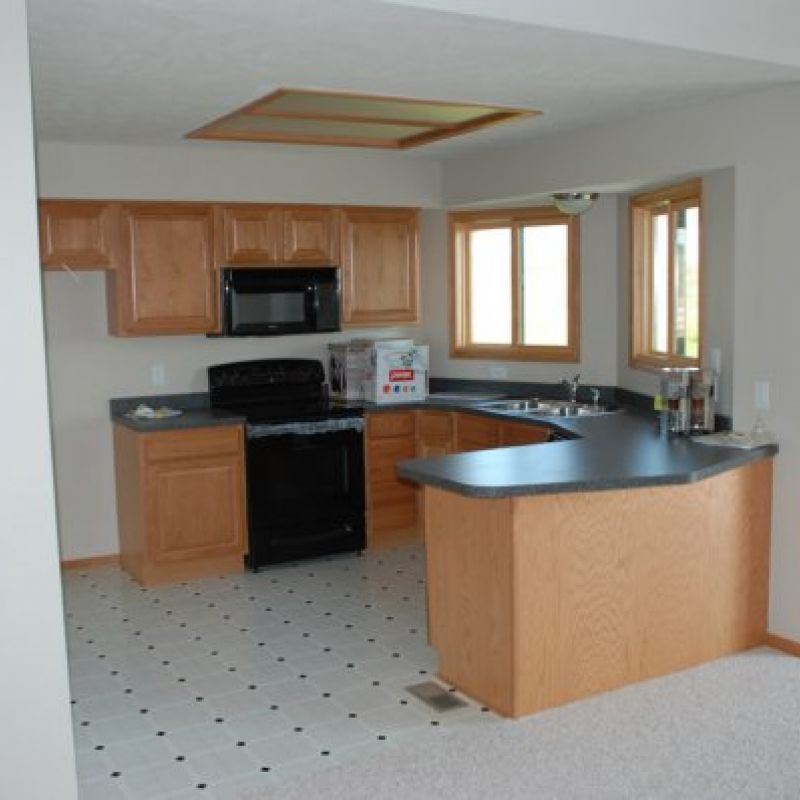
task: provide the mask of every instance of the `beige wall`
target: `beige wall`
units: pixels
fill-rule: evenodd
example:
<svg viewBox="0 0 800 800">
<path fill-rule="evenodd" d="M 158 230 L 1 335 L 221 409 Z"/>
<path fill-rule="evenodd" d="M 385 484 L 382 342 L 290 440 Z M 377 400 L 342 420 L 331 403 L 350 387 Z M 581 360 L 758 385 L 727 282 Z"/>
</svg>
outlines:
<svg viewBox="0 0 800 800">
<path fill-rule="evenodd" d="M 121 339 L 107 335 L 105 276 L 99 273 L 46 273 L 44 295 L 60 546 L 63 560 L 118 552 L 111 429 L 108 417 L 109 397 L 207 390 L 205 367 L 215 363 L 261 357 L 325 357 L 327 343 L 357 335 L 422 337 L 420 326 L 405 328 L 355 329 L 336 335 L 241 339 L 212 339 L 196 336 Z M 38 147 L 41 197 L 99 197 L 177 199 L 219 199 L 430 206 L 439 204 L 439 167 L 418 159 L 368 154 L 309 152 L 302 156 L 290 150 L 187 145 L 170 148 L 141 148 L 41 143 Z M 429 238 L 436 228 L 425 221 L 421 246 L 423 267 L 437 254 L 429 252 Z M 151 366 L 164 365 L 166 382 L 162 388 L 151 385 Z"/>
<path fill-rule="evenodd" d="M 0 412 L 5 423 L 0 468 L 0 506 L 3 523 L 0 538 L 0 653 L 0 766 L 0 795 L 18 800 L 75 799 L 76 787 L 60 577 L 58 563 L 39 270 L 30 75 L 24 0 L 7 0 L 0 5 L 0 91 L 4 104 L 4 117 L 0 132 L 0 243 L 0 270 L 6 290 L 0 299 L 0 333 L 3 342 L 4 384 L 0 399 Z"/>
<path fill-rule="evenodd" d="M 776 461 L 774 501 L 770 625 L 774 632 L 800 640 L 800 496 L 795 486 L 800 469 L 800 428 L 797 424 L 797 399 L 800 395 L 800 370 L 796 369 L 797 297 L 800 291 L 795 197 L 800 176 L 796 131 L 800 128 L 800 86 L 790 86 L 587 128 L 474 158 L 453 159 L 445 164 L 444 183 L 445 203 L 454 205 L 525 196 L 533 192 L 588 187 L 616 189 L 732 167 L 735 171 L 733 258 L 733 336 L 734 348 L 732 404 L 735 427 L 748 430 L 754 419 L 754 380 L 771 382 L 772 406 L 768 422 L 778 433 L 782 450 Z"/>
<path fill-rule="evenodd" d="M 556 382 L 579 371 L 584 384 L 615 385 L 617 377 L 617 326 L 618 320 L 617 263 L 617 209 L 614 197 L 603 197 L 581 219 L 581 357 L 579 363 L 554 363 L 504 362 L 451 358 L 449 353 L 447 244 L 446 235 L 446 214 L 431 215 L 430 245 L 432 250 L 423 279 L 423 294 L 425 305 L 424 335 L 431 348 L 432 374 L 437 376 L 488 379 L 492 377 L 491 370 L 499 366 L 507 371 L 506 380 Z"/>
</svg>

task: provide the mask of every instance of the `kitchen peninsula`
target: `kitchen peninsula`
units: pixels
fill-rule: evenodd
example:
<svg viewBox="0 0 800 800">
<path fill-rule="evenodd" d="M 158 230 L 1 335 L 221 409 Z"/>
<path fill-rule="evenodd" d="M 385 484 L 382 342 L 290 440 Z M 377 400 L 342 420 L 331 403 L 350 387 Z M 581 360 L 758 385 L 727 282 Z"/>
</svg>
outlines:
<svg viewBox="0 0 800 800">
<path fill-rule="evenodd" d="M 500 713 L 516 717 L 695 665 L 762 643 L 766 634 L 772 482 L 773 445 L 750 451 L 701 446 L 688 439 L 659 438 L 651 419 L 628 413 L 558 422 L 563 431 L 581 438 L 405 462 L 398 467 L 401 477 L 422 484 L 429 601 L 429 637 L 438 652 L 440 677 Z"/>
</svg>

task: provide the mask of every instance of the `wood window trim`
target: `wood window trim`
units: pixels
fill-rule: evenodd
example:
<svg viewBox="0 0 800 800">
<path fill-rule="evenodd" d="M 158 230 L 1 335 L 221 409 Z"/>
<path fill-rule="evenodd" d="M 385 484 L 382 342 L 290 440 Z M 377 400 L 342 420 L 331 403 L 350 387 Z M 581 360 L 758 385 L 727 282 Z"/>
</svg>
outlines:
<svg viewBox="0 0 800 800">
<path fill-rule="evenodd" d="M 454 358 L 573 363 L 580 361 L 580 224 L 578 216 L 565 214 L 552 207 L 535 207 L 458 212 L 448 214 L 450 329 L 450 356 Z M 525 225 L 545 225 L 560 221 L 568 226 L 568 344 L 564 346 L 511 344 L 511 345 L 469 343 L 469 298 L 467 260 L 465 251 L 466 237 L 473 230 L 506 226 L 517 229 Z M 517 338 L 520 327 L 519 313 L 520 305 L 518 273 L 519 237 L 512 234 L 512 337 Z"/>
<path fill-rule="evenodd" d="M 630 255 L 629 259 L 630 295 L 629 366 L 634 369 L 657 371 L 666 368 L 697 367 L 702 365 L 704 338 L 705 274 L 703 188 L 702 179 L 697 178 L 671 186 L 630 196 L 629 223 Z M 673 209 L 696 205 L 699 210 L 699 254 L 698 354 L 696 358 L 674 355 L 674 331 L 673 316 L 674 310 L 673 247 L 675 224 Z M 659 354 L 649 351 L 650 305 L 648 280 L 651 272 L 646 252 L 647 238 L 637 234 L 642 228 L 642 221 L 652 217 L 654 211 L 663 208 L 669 215 L 669 226 L 668 307 L 669 311 L 668 338 L 668 353 Z"/>
</svg>

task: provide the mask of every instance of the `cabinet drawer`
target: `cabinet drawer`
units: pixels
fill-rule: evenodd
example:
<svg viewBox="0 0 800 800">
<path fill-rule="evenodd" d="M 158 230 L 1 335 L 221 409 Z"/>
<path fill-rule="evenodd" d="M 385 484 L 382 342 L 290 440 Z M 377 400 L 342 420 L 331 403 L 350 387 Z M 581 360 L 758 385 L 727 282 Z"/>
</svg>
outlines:
<svg viewBox="0 0 800 800">
<path fill-rule="evenodd" d="M 445 439 L 451 437 L 453 433 L 453 413 L 441 412 L 422 411 L 418 412 L 417 425 L 417 436 L 422 439 L 427 438 L 440 438 Z"/>
<path fill-rule="evenodd" d="M 367 418 L 367 430 L 370 438 L 412 437 L 414 433 L 414 412 L 406 411 L 404 412 L 386 412 L 369 414 Z"/>
<path fill-rule="evenodd" d="M 236 454 L 242 450 L 242 432 L 240 426 L 225 426 L 221 427 L 202 428 L 146 434 L 144 446 L 145 458 L 148 463 L 177 459 Z"/>
</svg>

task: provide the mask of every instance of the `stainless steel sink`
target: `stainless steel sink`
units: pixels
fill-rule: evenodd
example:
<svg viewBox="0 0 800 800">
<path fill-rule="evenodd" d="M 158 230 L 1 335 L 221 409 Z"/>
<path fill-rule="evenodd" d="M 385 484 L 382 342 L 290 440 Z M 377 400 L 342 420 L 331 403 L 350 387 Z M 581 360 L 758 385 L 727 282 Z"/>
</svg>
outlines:
<svg viewBox="0 0 800 800">
<path fill-rule="evenodd" d="M 524 399 L 509 399 L 487 402 L 480 405 L 482 409 L 500 412 L 536 416 L 582 417 L 602 415 L 616 412 L 620 410 L 619 406 L 609 405 L 598 405 L 564 401 L 535 398 L 528 398 Z"/>
</svg>

